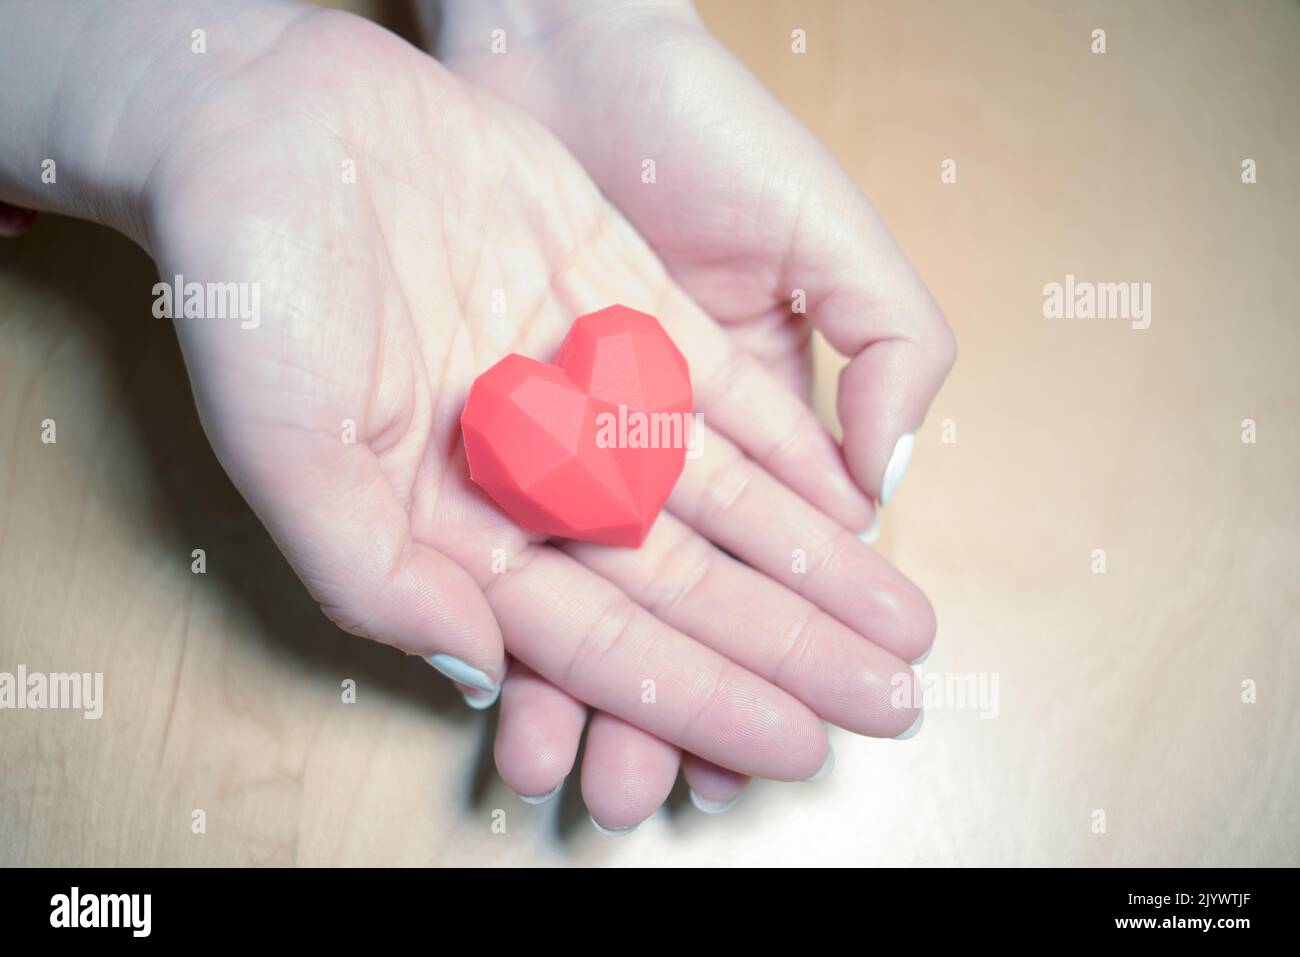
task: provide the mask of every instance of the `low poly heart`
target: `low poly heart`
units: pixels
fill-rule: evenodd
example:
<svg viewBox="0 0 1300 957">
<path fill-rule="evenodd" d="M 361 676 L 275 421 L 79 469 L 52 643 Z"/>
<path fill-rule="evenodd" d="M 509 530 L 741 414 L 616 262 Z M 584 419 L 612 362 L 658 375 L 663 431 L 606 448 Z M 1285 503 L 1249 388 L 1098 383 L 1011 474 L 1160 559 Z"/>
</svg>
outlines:
<svg viewBox="0 0 1300 957">
<path fill-rule="evenodd" d="M 508 355 L 475 379 L 460 419 L 471 477 L 519 526 L 532 533 L 613 545 L 640 546 L 681 473 L 693 431 L 691 382 L 686 361 L 655 317 L 618 305 L 577 318 L 552 365 L 517 354 Z"/>
</svg>

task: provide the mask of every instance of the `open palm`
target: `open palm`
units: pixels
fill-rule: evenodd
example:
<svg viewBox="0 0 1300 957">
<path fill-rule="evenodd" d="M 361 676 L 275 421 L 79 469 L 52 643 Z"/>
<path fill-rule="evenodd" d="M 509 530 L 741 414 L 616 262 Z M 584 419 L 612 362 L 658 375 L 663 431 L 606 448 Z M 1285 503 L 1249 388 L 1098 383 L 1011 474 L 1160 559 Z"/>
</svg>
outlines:
<svg viewBox="0 0 1300 957">
<path fill-rule="evenodd" d="M 864 733 L 892 736 L 910 725 L 916 712 L 890 706 L 890 678 L 929 643 L 934 622 L 921 594 L 835 522 L 791 491 L 764 467 L 792 455 L 814 469 L 839 457 L 799 400 L 698 310 L 560 144 L 531 119 L 450 76 L 403 41 L 354 17 L 312 10 L 285 27 L 275 55 L 251 60 L 190 114 L 155 167 L 147 239 L 164 275 L 200 282 L 257 283 L 262 321 L 254 329 L 215 319 L 176 321 L 204 426 L 221 460 L 322 606 L 342 627 L 422 656 L 453 656 L 493 687 L 505 672 L 502 643 L 522 664 L 507 681 L 498 754 L 509 782 L 523 794 L 541 793 L 563 774 L 569 738 L 575 751 L 585 702 L 600 710 L 590 730 L 583 788 L 597 818 L 613 827 L 633 812 L 617 784 L 629 754 L 676 770 L 679 747 L 701 757 L 698 774 L 736 772 L 794 781 L 811 776 L 828 757 L 822 718 Z M 574 317 L 617 301 L 659 316 L 690 362 L 699 408 L 712 426 L 704 457 L 690 464 L 642 549 L 537 542 L 516 528 L 469 482 L 456 421 L 473 378 L 509 351 L 550 358 Z M 566 743 L 506 769 L 538 733 L 553 745 L 561 732 Z M 799 548 L 812 572 L 793 570 L 790 555 Z"/>
</svg>

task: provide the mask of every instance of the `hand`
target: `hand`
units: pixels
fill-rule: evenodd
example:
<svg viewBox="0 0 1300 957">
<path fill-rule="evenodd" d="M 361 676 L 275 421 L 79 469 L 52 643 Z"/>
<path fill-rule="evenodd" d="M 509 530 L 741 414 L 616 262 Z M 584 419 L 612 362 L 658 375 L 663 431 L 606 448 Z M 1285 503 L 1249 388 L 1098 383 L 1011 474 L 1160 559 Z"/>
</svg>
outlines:
<svg viewBox="0 0 1300 957">
<path fill-rule="evenodd" d="M 860 488 L 887 501 L 903 475 L 912 433 L 956 356 L 956 343 L 934 303 L 862 195 L 823 148 L 704 29 L 688 3 L 534 4 L 426 0 L 423 9 L 440 58 L 452 69 L 522 106 L 558 134 L 661 257 L 682 287 L 744 347 L 804 398 L 810 391 L 809 324 L 792 311 L 792 297 L 802 288 L 814 323 L 852 360 L 841 381 L 840 410 L 848 461 Z M 846 491 L 841 471 L 801 469 L 791 455 L 771 471 L 848 527 L 865 528 L 871 509 Z M 745 785 L 737 776 L 691 775 L 693 794 L 707 793 L 706 804 L 725 806 Z M 506 30 L 507 56 L 488 48 L 491 30 Z M 655 182 L 645 182 L 646 159 L 655 161 Z"/>
<path fill-rule="evenodd" d="M 513 102 L 543 122 L 575 154 L 602 190 L 647 240 L 683 290 L 797 392 L 809 391 L 809 329 L 816 326 L 850 362 L 841 377 L 838 394 L 845 458 L 858 486 L 885 505 L 906 462 L 888 468 L 900 438 L 915 430 L 956 357 L 955 341 L 938 308 L 864 196 L 815 137 L 786 111 L 732 55 L 707 33 L 688 1 L 614 2 L 487 0 L 425 0 L 425 13 L 438 12 L 437 55 L 448 68 Z M 850 528 L 870 521 L 870 509 L 839 485 L 840 471 L 822 473 L 788 454 L 773 472 Z M 490 52 L 491 30 L 506 31 L 507 55 Z M 805 293 L 806 316 L 791 311 L 796 289 Z M 643 163 L 655 163 L 655 182 L 645 183 Z"/>
<path fill-rule="evenodd" d="M 260 276 L 265 319 L 257 331 L 216 323 L 179 323 L 204 422 L 220 457 L 326 609 L 346 628 L 420 654 L 451 654 L 499 682 L 494 618 L 512 655 L 569 695 L 602 710 L 584 772 L 593 806 L 605 755 L 654 735 L 667 766 L 678 747 L 737 772 L 789 780 L 808 778 L 824 764 L 828 748 L 819 717 L 868 734 L 893 735 L 910 726 L 917 712 L 889 706 L 890 678 L 929 643 L 932 620 L 922 595 L 869 550 L 754 464 L 778 448 L 792 449 L 813 470 L 838 466 L 838 450 L 800 403 L 671 284 L 657 260 L 547 133 L 499 102 L 461 84 L 389 34 L 349 17 L 314 12 L 283 31 L 276 56 L 262 59 L 208 105 L 198 104 L 155 166 L 149 233 L 163 272 L 219 280 Z M 574 316 L 617 300 L 659 315 L 689 360 L 710 434 L 704 458 L 692 462 L 645 546 L 638 550 L 533 543 L 500 514 L 467 479 L 456 420 L 473 377 L 508 351 L 552 355 Z M 789 571 L 792 546 L 809 550 L 807 579 Z M 340 422 L 357 422 L 357 445 L 340 443 Z M 508 692 L 503 725 L 529 699 Z M 357 183 L 341 183 L 339 172 L 348 158 L 357 161 Z M 506 319 L 492 313 L 494 290 L 507 294 Z M 717 541 L 769 574 L 728 558 L 710 542 Z M 491 570 L 497 549 L 507 555 L 508 574 Z M 644 701 L 646 680 L 656 683 L 654 704 Z M 850 620 L 857 634 L 818 605 Z"/>
<path fill-rule="evenodd" d="M 154 254 L 164 276 L 183 275 L 188 282 L 257 284 L 261 319 L 253 329 L 231 319 L 176 320 L 202 421 L 220 459 L 326 611 L 347 629 L 424 656 L 449 655 L 470 667 L 455 673 L 492 689 L 501 685 L 502 644 L 555 687 L 604 711 L 583 771 L 599 784 L 602 750 L 644 732 L 738 772 L 803 779 L 823 765 L 828 747 L 818 715 L 865 733 L 894 734 L 916 714 L 888 706 L 889 677 L 904 667 L 898 655 L 928 644 L 928 607 L 914 588 L 820 513 L 793 509 L 784 490 L 746 457 L 779 448 L 790 423 L 804 423 L 802 408 L 673 285 L 656 259 L 552 138 L 523 116 L 448 77 L 435 63 L 365 21 L 312 7 L 224 4 L 204 9 L 209 36 L 240 37 L 203 56 L 128 59 L 135 93 L 115 110 L 67 109 L 49 129 L 68 162 L 56 204 L 24 178 L 29 153 L 41 156 L 41 110 L 16 120 L 18 151 L 0 153 L 0 184 L 6 200 L 98 218 L 128 232 Z M 509 350 L 551 355 L 574 316 L 616 300 L 659 315 L 691 363 L 701 411 L 713 423 L 760 419 L 742 435 L 710 434 L 707 455 L 689 470 L 644 548 L 635 551 L 534 543 L 516 529 L 468 482 L 455 421 L 472 377 Z M 781 538 L 752 541 L 756 514 L 807 518 L 797 532 L 810 549 L 808 580 L 782 577 L 812 601 L 722 554 L 709 539 L 755 554 Z M 71 28 L 62 86 L 97 107 L 113 84 L 77 84 L 77 66 L 95 60 L 74 44 L 97 31 Z M 848 585 L 855 587 L 854 610 L 881 644 L 866 643 L 816 607 Z M 187 37 L 195 15 L 171 4 L 149 14 L 154 31 Z M 799 432 L 811 468 L 839 459 L 824 432 Z M 497 289 L 508 293 L 504 320 L 490 308 Z M 508 557 L 508 574 L 491 571 L 498 548 Z M 655 704 L 643 704 L 644 680 L 656 682 Z"/>
<path fill-rule="evenodd" d="M 805 399 L 810 385 L 809 323 L 791 309 L 796 290 L 803 290 L 810 319 L 851 361 L 841 380 L 839 411 L 845 434 L 845 453 L 858 487 L 885 503 L 896 488 L 910 455 L 910 437 L 955 358 L 955 341 L 933 300 L 862 195 L 817 140 L 780 106 L 739 63 L 706 32 L 688 3 L 533 3 L 450 0 L 425 0 L 422 11 L 443 63 L 529 111 L 560 137 L 658 253 L 678 283 L 748 351 Z M 847 489 L 842 469 L 802 469 L 796 456 L 770 466 L 774 475 L 849 528 L 866 528 L 872 508 Z M 745 780 L 688 766 L 692 789 L 712 805 L 724 805 L 738 794 Z M 554 744 L 535 734 L 519 752 L 551 753 Z M 505 30 L 506 55 L 489 48 L 492 30 Z M 655 182 L 645 182 L 645 160 L 655 162 Z M 514 730 L 504 724 L 499 735 L 509 740 Z"/>
</svg>

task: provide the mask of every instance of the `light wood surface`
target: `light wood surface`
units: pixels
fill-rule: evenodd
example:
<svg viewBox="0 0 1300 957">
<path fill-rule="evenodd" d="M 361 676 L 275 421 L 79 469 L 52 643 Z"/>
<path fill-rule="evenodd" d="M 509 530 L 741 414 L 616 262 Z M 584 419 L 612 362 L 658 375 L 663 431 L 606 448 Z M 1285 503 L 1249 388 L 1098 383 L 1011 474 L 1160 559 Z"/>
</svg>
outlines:
<svg viewBox="0 0 1300 957">
<path fill-rule="evenodd" d="M 943 305 L 961 341 L 961 359 L 933 409 L 878 545 L 933 596 L 941 630 L 923 673 L 997 675 L 998 715 L 932 707 L 917 739 L 883 743 L 836 732 L 837 769 L 819 785 L 755 784 L 730 814 L 706 818 L 675 793 L 669 807 L 626 839 L 607 839 L 591 830 L 574 781 L 556 803 L 527 808 L 496 779 L 489 747 L 494 718 L 470 712 L 427 666 L 339 633 L 320 614 L 217 466 L 196 422 L 172 330 L 149 316 L 152 263 L 124 239 L 96 227 L 46 217 L 21 241 L 0 244 L 0 670 L 104 672 L 106 705 L 98 722 L 70 712 L 0 711 L 0 864 L 1159 864 L 1300 864 L 1298 572 L 1300 309 L 1295 291 L 1300 235 L 1300 8 L 1294 3 L 785 3 L 735 0 L 702 4 L 707 23 L 832 150 L 868 193 Z M 1043 285 L 1065 279 L 1152 283 L 1152 325 L 1043 318 Z M 823 354 L 820 405 L 829 411 L 835 360 Z M 1107 54 L 1088 52 L 1094 27 L 1107 30 Z M 792 29 L 807 30 L 808 54 L 790 53 Z M 207 575 L 190 573 L 193 548 L 207 550 Z M 357 704 L 341 703 L 340 682 L 357 681 Z M 1258 183 L 1240 182 L 1244 158 L 1257 161 Z M 57 420 L 57 444 L 40 442 L 45 418 Z M 957 183 L 940 182 L 943 160 L 957 161 Z M 1242 419 L 1256 421 L 1257 442 L 1242 443 Z M 206 834 L 191 833 L 193 810 L 206 811 Z M 506 834 L 493 833 L 494 810 L 505 810 Z"/>
</svg>

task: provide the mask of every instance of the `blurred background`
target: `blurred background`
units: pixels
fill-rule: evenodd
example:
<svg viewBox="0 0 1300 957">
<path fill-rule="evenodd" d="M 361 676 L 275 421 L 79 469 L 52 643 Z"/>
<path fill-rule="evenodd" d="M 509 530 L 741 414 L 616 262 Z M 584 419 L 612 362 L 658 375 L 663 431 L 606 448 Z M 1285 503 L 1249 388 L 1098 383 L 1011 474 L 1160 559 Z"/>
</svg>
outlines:
<svg viewBox="0 0 1300 957">
<path fill-rule="evenodd" d="M 120 235 L 46 215 L 23 240 L 0 244 L 0 670 L 104 670 L 110 706 L 98 722 L 70 713 L 0 711 L 0 864 L 516 864 L 1159 865 L 1300 864 L 1300 644 L 1300 429 L 1300 308 L 1294 286 L 1300 242 L 1300 7 L 1294 2 L 894 2 L 732 0 L 699 3 L 707 24 L 832 151 L 867 193 L 948 314 L 962 354 L 920 433 L 908 478 L 884 517 L 878 547 L 930 594 L 941 622 L 934 654 L 918 669 L 934 684 L 974 681 L 997 691 L 995 709 L 939 700 L 917 738 L 904 743 L 833 734 L 838 766 L 818 785 L 753 784 L 729 814 L 704 817 L 677 790 L 668 806 L 629 837 L 612 841 L 591 829 L 575 779 L 551 805 L 527 807 L 497 780 L 491 757 L 492 715 L 473 713 L 422 664 L 340 633 L 324 619 L 221 471 L 198 426 L 172 330 L 148 320 L 153 263 Z M 1044 318 L 1044 285 L 1078 281 L 1151 283 L 1151 323 Z M 338 3 L 411 35 L 411 14 L 395 3 Z M 820 351 L 818 403 L 830 422 L 837 358 Z M 58 445 L 37 442 L 45 417 L 58 420 Z M 190 574 L 192 548 L 207 549 L 208 575 Z M 343 679 L 357 681 L 357 704 L 339 703 Z M 807 53 L 791 52 L 794 29 L 805 30 Z M 206 834 L 191 833 L 194 810 L 206 812 Z M 494 810 L 506 810 L 506 834 L 492 832 Z"/>
</svg>

